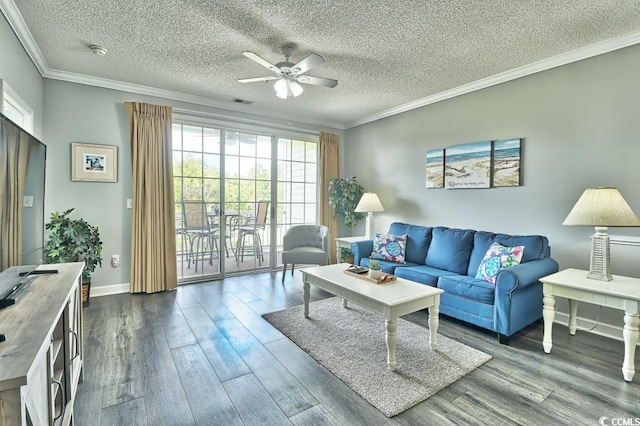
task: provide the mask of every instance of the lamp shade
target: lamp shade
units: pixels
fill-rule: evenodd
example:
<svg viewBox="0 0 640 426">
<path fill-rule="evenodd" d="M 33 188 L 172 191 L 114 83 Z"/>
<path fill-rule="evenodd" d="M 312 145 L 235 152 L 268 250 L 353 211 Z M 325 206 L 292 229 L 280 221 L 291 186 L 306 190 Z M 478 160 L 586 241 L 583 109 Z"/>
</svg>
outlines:
<svg viewBox="0 0 640 426">
<path fill-rule="evenodd" d="M 612 227 L 636 227 L 640 226 L 640 221 L 616 188 L 605 187 L 586 189 L 564 221 L 562 225 L 583 226 Z"/>
<path fill-rule="evenodd" d="M 378 197 L 375 193 L 368 192 L 363 194 L 359 202 L 354 211 L 357 212 L 384 212 L 384 208 L 381 203 Z"/>
</svg>

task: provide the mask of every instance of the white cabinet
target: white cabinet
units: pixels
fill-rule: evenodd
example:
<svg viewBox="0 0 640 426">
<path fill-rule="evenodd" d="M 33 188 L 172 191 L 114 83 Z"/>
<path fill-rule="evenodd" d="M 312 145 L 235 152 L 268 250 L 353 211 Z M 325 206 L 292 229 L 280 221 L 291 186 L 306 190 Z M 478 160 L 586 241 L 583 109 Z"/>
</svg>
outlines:
<svg viewBox="0 0 640 426">
<path fill-rule="evenodd" d="M 73 405 L 78 383 L 82 380 L 83 356 L 82 329 L 81 278 L 83 263 L 69 263 L 67 264 L 43 265 L 38 269 L 57 269 L 59 273 L 38 275 L 25 278 L 27 287 L 18 298 L 16 304 L 0 310 L 0 332 L 6 335 L 7 340 L 0 343 L 0 425 L 68 425 L 73 423 Z M 19 282 L 18 272 L 25 268 L 9 268 L 0 274 L 0 288 Z"/>
</svg>

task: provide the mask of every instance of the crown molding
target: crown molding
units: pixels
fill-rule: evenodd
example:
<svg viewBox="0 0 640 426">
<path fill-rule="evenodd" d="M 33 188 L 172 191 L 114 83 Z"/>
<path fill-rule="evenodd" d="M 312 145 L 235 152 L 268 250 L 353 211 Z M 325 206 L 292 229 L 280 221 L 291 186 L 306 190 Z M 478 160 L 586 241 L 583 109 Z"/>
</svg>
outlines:
<svg viewBox="0 0 640 426">
<path fill-rule="evenodd" d="M 617 50 L 640 43 L 640 32 L 635 32 L 626 35 L 600 42 L 571 51 L 489 77 L 470 83 L 389 109 L 380 112 L 349 123 L 346 127 L 348 129 L 415 109 L 476 91 L 533 74 Z"/>
<path fill-rule="evenodd" d="M 309 117 L 299 117 L 293 118 L 298 122 L 311 125 L 331 128 L 339 130 L 345 130 L 415 109 L 537 73 L 617 50 L 640 43 L 640 32 L 634 32 L 626 35 L 603 41 L 489 77 L 373 114 L 349 123 L 321 122 Z M 48 78 L 162 98 L 261 116 L 267 119 L 272 118 L 290 121 L 291 117 L 268 110 L 263 110 L 256 107 L 248 108 L 209 98 L 145 86 L 50 69 L 13 0 L 0 0 L 0 8 L 21 43 L 43 78 Z"/>
<path fill-rule="evenodd" d="M 323 122 L 307 118 L 290 116 L 287 114 L 263 110 L 258 108 L 244 105 L 238 105 L 228 102 L 217 100 L 210 98 L 147 86 L 69 72 L 56 70 L 50 70 L 43 77 L 62 81 L 75 83 L 155 97 L 215 108 L 247 114 L 255 116 L 255 121 L 267 121 L 274 119 L 278 119 L 288 121 L 294 121 L 313 126 L 326 127 L 341 130 L 345 129 L 343 123 Z"/>
<path fill-rule="evenodd" d="M 49 69 L 40 50 L 27 27 L 18 9 L 13 0 L 0 0 L 0 10 L 4 15 L 13 31 L 28 55 L 40 73 L 43 77 Z"/>
</svg>

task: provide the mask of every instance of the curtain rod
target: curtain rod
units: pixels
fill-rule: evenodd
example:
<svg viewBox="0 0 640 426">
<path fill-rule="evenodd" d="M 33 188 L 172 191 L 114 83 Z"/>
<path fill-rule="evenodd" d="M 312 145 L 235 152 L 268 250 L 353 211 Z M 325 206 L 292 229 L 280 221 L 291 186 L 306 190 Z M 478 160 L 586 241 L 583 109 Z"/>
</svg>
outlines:
<svg viewBox="0 0 640 426">
<path fill-rule="evenodd" d="M 218 120 L 222 120 L 231 124 L 240 124 L 264 127 L 275 130 L 287 131 L 310 135 L 317 136 L 319 135 L 320 131 L 286 125 L 278 124 L 270 122 L 228 115 L 183 109 L 179 108 L 173 108 L 173 114 L 180 116 L 177 118 L 200 118 Z"/>
</svg>

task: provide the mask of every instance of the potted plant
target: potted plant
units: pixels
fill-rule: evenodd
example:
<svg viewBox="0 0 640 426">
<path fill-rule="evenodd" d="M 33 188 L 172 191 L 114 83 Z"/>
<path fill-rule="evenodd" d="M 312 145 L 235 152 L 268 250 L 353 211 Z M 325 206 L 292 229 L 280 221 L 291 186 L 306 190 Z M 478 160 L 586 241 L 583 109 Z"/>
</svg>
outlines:
<svg viewBox="0 0 640 426">
<path fill-rule="evenodd" d="M 351 236 L 353 236 L 353 230 L 356 223 L 366 216 L 362 213 L 358 213 L 354 211 L 363 193 L 364 188 L 358 184 L 356 177 L 348 178 L 333 178 L 330 182 L 328 189 L 330 193 L 329 200 L 329 205 L 334 209 L 334 219 L 336 215 L 343 217 L 343 222 L 351 231 Z"/>
<path fill-rule="evenodd" d="M 89 224 L 83 219 L 73 219 L 69 217 L 74 209 L 72 208 L 62 213 L 52 212 L 50 222 L 45 225 L 45 229 L 49 231 L 48 239 L 44 245 L 44 263 L 62 263 L 83 261 L 85 265 L 82 275 L 82 296 L 83 306 L 87 306 L 89 302 L 91 275 L 97 266 L 102 266 L 102 244 L 98 228 Z"/>
<path fill-rule="evenodd" d="M 382 272 L 381 267 L 378 260 L 373 259 L 369 261 L 369 269 L 368 273 L 369 277 L 374 279 L 378 279 L 382 278 L 385 274 Z"/>
<path fill-rule="evenodd" d="M 350 249 L 342 247 L 340 253 L 340 258 L 342 262 L 353 264 L 354 260 L 354 255 L 352 251 Z"/>
</svg>

